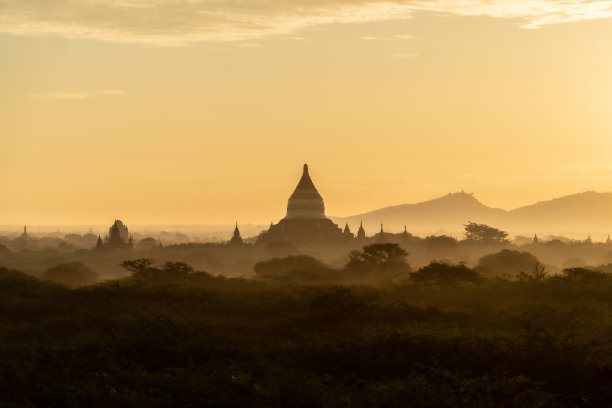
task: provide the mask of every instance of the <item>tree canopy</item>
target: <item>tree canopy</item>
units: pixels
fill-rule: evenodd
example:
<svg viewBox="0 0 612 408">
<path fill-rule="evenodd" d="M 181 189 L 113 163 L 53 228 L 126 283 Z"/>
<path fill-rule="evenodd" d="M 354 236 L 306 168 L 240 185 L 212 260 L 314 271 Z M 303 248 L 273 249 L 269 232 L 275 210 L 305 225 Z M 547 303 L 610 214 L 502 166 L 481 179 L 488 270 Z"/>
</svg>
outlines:
<svg viewBox="0 0 612 408">
<path fill-rule="evenodd" d="M 437 262 L 433 261 L 429 265 L 419 268 L 419 270 L 410 274 L 410 278 L 416 282 L 444 286 L 455 286 L 460 283 L 465 282 L 476 282 L 481 277 L 477 272 L 463 264 L 454 265 L 443 262 Z"/>
<path fill-rule="evenodd" d="M 489 226 L 485 224 L 479 224 L 469 221 L 464 225 L 465 229 L 465 236 L 466 240 L 473 241 L 478 241 L 488 243 L 508 243 L 509 239 L 507 238 L 509 234 L 505 231 Z"/>
</svg>

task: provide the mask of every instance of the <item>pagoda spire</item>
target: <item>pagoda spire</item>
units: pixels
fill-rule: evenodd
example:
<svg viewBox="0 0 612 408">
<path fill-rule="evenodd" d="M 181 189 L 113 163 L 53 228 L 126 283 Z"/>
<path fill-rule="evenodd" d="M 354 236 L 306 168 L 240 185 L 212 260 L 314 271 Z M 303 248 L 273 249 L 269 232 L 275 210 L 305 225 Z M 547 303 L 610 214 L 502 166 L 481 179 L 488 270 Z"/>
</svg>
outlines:
<svg viewBox="0 0 612 408">
<path fill-rule="evenodd" d="M 363 228 L 362 219 L 360 222 L 360 226 L 357 233 L 357 238 L 360 239 L 365 239 L 366 237 L 365 229 Z"/>
<path fill-rule="evenodd" d="M 295 189 L 289 198 L 287 206 L 287 213 L 284 219 L 325 219 L 325 215 L 323 199 L 315 187 L 309 174 L 308 165 L 304 163 L 302 175 Z"/>
<path fill-rule="evenodd" d="M 95 250 L 100 250 L 104 248 L 104 244 L 102 240 L 100 233 L 99 235 L 96 243 Z"/>
<path fill-rule="evenodd" d="M 244 243 L 239 230 L 237 222 L 236 221 L 235 229 L 232 237 L 229 243 L 231 245 L 240 245 Z"/>
</svg>

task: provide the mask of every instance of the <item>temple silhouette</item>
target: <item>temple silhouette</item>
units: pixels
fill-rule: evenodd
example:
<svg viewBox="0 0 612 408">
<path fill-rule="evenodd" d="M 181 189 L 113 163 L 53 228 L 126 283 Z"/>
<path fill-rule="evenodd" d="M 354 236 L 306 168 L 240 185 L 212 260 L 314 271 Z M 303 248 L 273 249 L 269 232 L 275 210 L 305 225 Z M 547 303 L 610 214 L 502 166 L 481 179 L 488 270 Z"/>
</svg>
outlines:
<svg viewBox="0 0 612 408">
<path fill-rule="evenodd" d="M 235 229 L 231 240 L 229 241 L 229 245 L 236 246 L 240 246 L 244 245 L 244 241 L 240 233 L 237 222 L 236 223 Z"/>
<path fill-rule="evenodd" d="M 347 225 L 344 233 L 341 228 L 325 215 L 324 201 L 313 183 L 308 170 L 308 165 L 304 164 L 303 173 L 295 189 L 288 200 L 286 216 L 276 224 L 271 224 L 269 229 L 261 233 L 258 238 L 257 243 L 266 243 L 280 241 L 285 241 L 297 244 L 323 242 L 341 242 L 353 237 Z"/>
<path fill-rule="evenodd" d="M 108 234 L 103 241 L 100 235 L 99 236 L 94 251 L 116 250 L 119 249 L 128 250 L 133 248 L 133 240 L 129 233 L 127 226 L 125 226 L 121 220 L 115 220 L 113 224 L 109 229 Z"/>
</svg>

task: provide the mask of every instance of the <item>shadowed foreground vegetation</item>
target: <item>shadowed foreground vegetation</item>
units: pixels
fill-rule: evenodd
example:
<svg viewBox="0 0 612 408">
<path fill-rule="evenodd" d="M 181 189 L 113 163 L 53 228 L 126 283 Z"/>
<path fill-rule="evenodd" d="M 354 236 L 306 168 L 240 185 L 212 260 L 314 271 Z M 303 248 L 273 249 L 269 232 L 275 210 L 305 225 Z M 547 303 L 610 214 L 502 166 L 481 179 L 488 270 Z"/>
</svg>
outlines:
<svg viewBox="0 0 612 408">
<path fill-rule="evenodd" d="M 415 272 L 403 271 L 407 279 L 392 282 L 388 279 L 388 260 L 378 268 L 387 275 L 376 285 L 326 283 L 319 275 L 329 270 L 323 265 L 306 259 L 317 284 L 306 284 L 285 279 L 250 280 L 213 277 L 181 263 L 168 263 L 156 270 L 145 260 L 128 261 L 124 266 L 134 273 L 132 278 L 73 289 L 0 268 L 0 405 L 10 407 L 180 406 L 239 407 L 604 407 L 612 400 L 612 275 L 578 267 L 552 277 L 542 273 L 526 273 L 514 280 L 481 278 L 467 267 L 436 263 Z M 259 268 L 273 278 L 282 275 L 282 260 Z M 377 263 L 379 258 L 354 255 L 351 260 L 359 270 L 366 262 Z M 446 284 L 449 272 L 466 277 Z"/>
</svg>

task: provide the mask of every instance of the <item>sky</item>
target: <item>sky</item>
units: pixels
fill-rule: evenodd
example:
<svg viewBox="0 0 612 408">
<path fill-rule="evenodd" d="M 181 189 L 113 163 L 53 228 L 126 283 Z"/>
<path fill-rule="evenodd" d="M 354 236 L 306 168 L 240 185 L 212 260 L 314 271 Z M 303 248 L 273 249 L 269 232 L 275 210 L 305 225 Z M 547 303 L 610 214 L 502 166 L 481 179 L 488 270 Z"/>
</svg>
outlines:
<svg viewBox="0 0 612 408">
<path fill-rule="evenodd" d="M 308 163 L 313 181 L 325 200 L 327 215 L 346 216 L 397 204 L 418 202 L 462 190 L 473 194 L 486 205 L 508 209 L 586 190 L 612 191 L 612 1 L 342 0 L 0 0 L 0 225 L 104 224 L 120 218 L 128 224 L 215 224 L 276 222 L 285 215 L 287 200 L 300 177 L 303 163 Z"/>
</svg>

